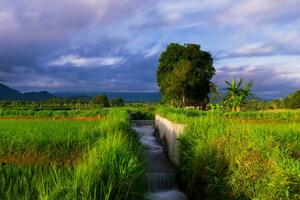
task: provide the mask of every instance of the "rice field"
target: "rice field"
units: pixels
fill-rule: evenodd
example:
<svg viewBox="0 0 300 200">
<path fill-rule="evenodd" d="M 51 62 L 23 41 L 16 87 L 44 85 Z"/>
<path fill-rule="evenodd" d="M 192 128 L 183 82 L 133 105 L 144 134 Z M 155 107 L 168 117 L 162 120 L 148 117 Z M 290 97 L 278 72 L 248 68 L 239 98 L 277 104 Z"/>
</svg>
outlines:
<svg viewBox="0 0 300 200">
<path fill-rule="evenodd" d="M 186 128 L 184 132 L 180 137 L 180 162 L 178 168 L 179 179 L 183 188 L 188 195 L 190 199 L 206 198 L 211 199 L 300 199 L 300 135 L 299 110 L 293 111 L 265 112 L 261 111 L 257 112 L 216 113 L 212 112 L 203 112 L 195 110 L 189 110 L 160 107 L 157 111 L 159 114 L 174 121 L 186 124 Z"/>
<path fill-rule="evenodd" d="M 0 111 L 2 118 L 0 118 L 0 199 L 57 199 L 139 199 L 143 197 L 145 187 L 143 178 L 144 166 L 141 148 L 136 134 L 131 130 L 127 112 L 121 109 L 111 109 L 109 110 L 87 111 Z"/>
<path fill-rule="evenodd" d="M 138 108 L 132 107 L 86 110 L 8 110 L 4 109 L 0 110 L 0 199 L 23 199 L 27 200 L 38 199 L 91 199 L 144 199 L 146 184 L 144 178 L 144 162 L 143 150 L 138 140 L 137 134 L 131 130 L 129 114 L 132 119 L 151 119 L 157 113 L 173 121 L 188 125 L 179 139 L 180 143 L 180 161 L 177 168 L 178 180 L 180 186 L 190 199 L 300 199 L 300 110 L 263 111 L 251 112 L 221 112 L 201 111 L 194 109 L 178 109 L 161 106 L 156 109 L 154 106 Z"/>
</svg>

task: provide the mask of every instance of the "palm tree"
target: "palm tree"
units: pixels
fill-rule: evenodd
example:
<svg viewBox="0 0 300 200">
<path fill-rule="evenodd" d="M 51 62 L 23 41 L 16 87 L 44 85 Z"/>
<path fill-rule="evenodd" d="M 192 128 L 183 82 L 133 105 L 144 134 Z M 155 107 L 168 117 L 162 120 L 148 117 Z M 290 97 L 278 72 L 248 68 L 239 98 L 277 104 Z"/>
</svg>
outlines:
<svg viewBox="0 0 300 200">
<path fill-rule="evenodd" d="M 225 81 L 228 87 L 224 89 L 227 90 L 227 94 L 224 97 L 224 105 L 228 106 L 232 111 L 240 111 L 241 106 L 247 102 L 250 98 L 255 98 L 255 96 L 252 92 L 251 94 L 251 88 L 253 84 L 252 82 L 249 82 L 245 84 L 242 86 L 243 81 L 242 77 L 239 81 L 236 81 L 234 78 L 231 82 L 231 84 L 229 81 Z"/>
</svg>

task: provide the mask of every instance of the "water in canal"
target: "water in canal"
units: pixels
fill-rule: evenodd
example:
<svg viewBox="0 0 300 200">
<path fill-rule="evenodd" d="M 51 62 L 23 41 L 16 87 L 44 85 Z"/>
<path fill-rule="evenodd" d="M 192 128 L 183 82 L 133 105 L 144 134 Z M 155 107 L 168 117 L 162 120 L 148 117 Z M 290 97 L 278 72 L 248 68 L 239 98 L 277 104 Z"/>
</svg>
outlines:
<svg viewBox="0 0 300 200">
<path fill-rule="evenodd" d="M 146 163 L 146 178 L 148 186 L 148 191 L 146 195 L 146 199 L 155 200 L 187 200 L 186 196 L 181 192 L 179 191 L 176 180 L 176 175 L 174 166 L 168 159 L 161 144 L 157 140 L 154 133 L 154 122 L 150 120 L 148 121 L 140 121 L 138 120 L 133 122 L 133 129 L 139 134 L 141 143 L 143 144 L 145 149 Z"/>
</svg>

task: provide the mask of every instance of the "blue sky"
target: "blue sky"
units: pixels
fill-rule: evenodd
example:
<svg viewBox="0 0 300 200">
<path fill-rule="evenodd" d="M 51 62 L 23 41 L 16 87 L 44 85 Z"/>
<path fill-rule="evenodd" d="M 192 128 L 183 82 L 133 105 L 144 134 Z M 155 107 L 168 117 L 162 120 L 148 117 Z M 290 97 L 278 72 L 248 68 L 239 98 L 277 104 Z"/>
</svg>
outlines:
<svg viewBox="0 0 300 200">
<path fill-rule="evenodd" d="M 186 43 L 199 43 L 204 50 L 210 51 L 213 56 L 216 73 L 213 81 L 222 88 L 225 80 L 243 77 L 246 81 L 251 79 L 254 83 L 254 90 L 257 95 L 266 98 L 281 97 L 300 88 L 300 0 L 211 0 L 121 0 L 62 0 L 58 1 L 46 0 L 0 0 L 0 82 L 4 83 L 22 91 L 37 91 L 41 90 L 56 91 L 157 91 L 155 76 L 159 55 L 170 42 Z"/>
</svg>

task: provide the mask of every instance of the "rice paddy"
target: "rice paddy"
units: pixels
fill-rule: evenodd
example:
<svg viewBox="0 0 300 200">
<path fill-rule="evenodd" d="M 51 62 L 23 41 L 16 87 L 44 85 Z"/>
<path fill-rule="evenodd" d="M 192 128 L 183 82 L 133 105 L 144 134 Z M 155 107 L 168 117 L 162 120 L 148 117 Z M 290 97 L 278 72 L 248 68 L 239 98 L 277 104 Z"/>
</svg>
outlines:
<svg viewBox="0 0 300 200">
<path fill-rule="evenodd" d="M 121 109 L 111 109 L 111 110 L 87 112 L 62 111 L 63 113 L 56 111 L 25 111 L 7 112 L 3 115 L 7 117 L 0 120 L 0 199 L 106 199 L 140 199 L 144 192 L 143 170 L 144 172 L 142 153 L 136 134 L 131 130 L 127 112 Z M 84 117 L 86 116 L 97 116 L 95 117 Z M 27 118 L 23 116 L 32 116 Z"/>
<path fill-rule="evenodd" d="M 300 110 L 291 110 L 247 112 L 221 112 L 201 111 L 194 109 L 178 109 L 160 106 L 156 110 L 154 106 L 141 108 L 134 107 L 116 108 L 93 110 L 38 110 L 0 110 L 0 199 L 23 199 L 27 200 L 40 199 L 144 199 L 146 185 L 145 180 L 145 171 L 143 150 L 136 133 L 131 130 L 129 113 L 132 119 L 150 119 L 156 113 L 173 121 L 186 124 L 185 132 L 179 137 L 180 145 L 179 153 L 180 160 L 177 168 L 178 182 L 181 189 L 192 199 L 300 199 Z"/>
<path fill-rule="evenodd" d="M 192 110 L 187 110 L 168 108 L 163 107 L 158 109 L 159 114 L 175 121 L 187 124 L 187 127 L 179 139 L 180 141 L 180 163 L 178 167 L 178 173 L 180 178 L 181 184 L 191 199 L 197 199 L 200 197 L 212 199 L 300 199 L 300 123 L 298 123 L 299 111 L 261 112 L 249 112 L 223 113 L 203 112 Z"/>
</svg>

